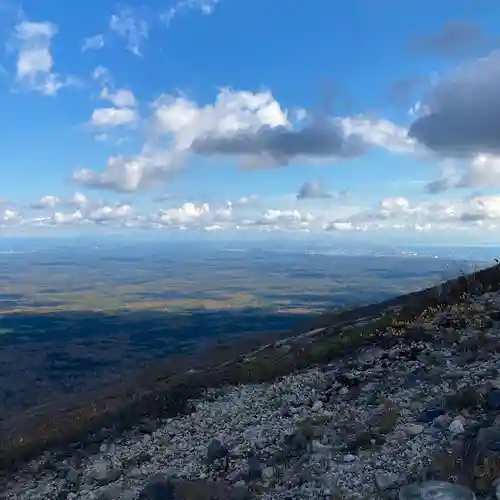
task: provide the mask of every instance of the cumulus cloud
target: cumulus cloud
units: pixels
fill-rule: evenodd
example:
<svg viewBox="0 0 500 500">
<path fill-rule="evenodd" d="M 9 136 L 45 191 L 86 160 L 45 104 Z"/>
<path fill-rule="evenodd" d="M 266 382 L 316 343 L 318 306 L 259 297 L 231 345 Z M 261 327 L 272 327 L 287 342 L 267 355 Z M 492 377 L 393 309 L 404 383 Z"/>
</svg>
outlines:
<svg viewBox="0 0 500 500">
<path fill-rule="evenodd" d="M 160 210 L 153 219 L 153 223 L 164 225 L 180 227 L 188 224 L 192 224 L 201 220 L 208 220 L 208 216 L 210 213 L 210 207 L 208 203 L 198 205 L 188 202 L 177 208 L 172 208 L 164 210 Z"/>
<path fill-rule="evenodd" d="M 69 204 L 73 205 L 79 208 L 82 208 L 86 206 L 89 202 L 87 196 L 80 192 L 75 192 L 69 202 Z"/>
<path fill-rule="evenodd" d="M 491 37 L 486 36 L 479 26 L 471 22 L 458 20 L 450 20 L 443 25 L 439 32 L 416 37 L 410 43 L 410 47 L 415 51 L 428 54 L 433 54 L 449 56 L 469 54 L 486 48 L 490 48 L 499 41 Z"/>
<path fill-rule="evenodd" d="M 392 217 L 396 215 L 403 214 L 408 212 L 410 208 L 410 204 L 407 198 L 401 197 L 388 197 L 381 200 L 379 208 L 377 215 L 381 217 L 386 218 Z"/>
<path fill-rule="evenodd" d="M 57 26 L 49 22 L 34 22 L 25 20 L 20 22 L 15 26 L 13 36 L 12 45 L 18 54 L 16 72 L 16 78 L 19 83 L 29 89 L 37 91 L 45 95 L 55 95 L 61 88 L 70 84 L 75 83 L 74 79 L 70 78 L 65 79 L 53 71 L 54 62 L 51 51 L 51 45 L 53 37 L 57 34 Z"/>
<path fill-rule="evenodd" d="M 425 231 L 472 230 L 475 226 L 487 230 L 497 230 L 500 225 L 500 196 L 474 196 L 458 200 L 449 200 L 414 202 L 400 196 L 382 198 L 379 203 L 372 206 L 338 206 L 325 208 L 317 205 L 305 211 L 283 205 L 281 209 L 277 201 L 271 208 L 226 202 L 221 204 L 189 201 L 152 211 L 144 206 L 140 209 L 126 202 L 113 202 L 89 199 L 81 193 L 75 193 L 71 199 L 59 199 L 57 206 L 41 214 L 31 207 L 31 212 L 23 212 L 7 206 L 0 210 L 0 226 L 11 229 L 19 226 L 28 227 L 32 226 L 39 227 L 75 226 L 120 228 L 192 231 L 303 232 L 318 234 L 326 232 L 405 231 L 421 232 Z"/>
<path fill-rule="evenodd" d="M 111 31 L 115 33 L 126 41 L 126 48 L 132 53 L 137 56 L 142 56 L 140 49 L 141 44 L 143 40 L 148 39 L 150 27 L 148 22 L 142 18 L 140 14 L 135 12 L 130 8 L 125 8 L 111 15 L 109 22 L 109 27 Z"/>
<path fill-rule="evenodd" d="M 372 147 L 376 146 L 400 152 L 408 150 L 410 142 L 407 138 L 405 132 L 401 131 L 394 125 L 384 121 L 374 121 L 362 118 L 317 117 L 312 119 L 305 125 L 296 128 L 288 121 L 284 124 L 263 124 L 256 129 L 246 127 L 228 134 L 213 133 L 204 135 L 195 139 L 192 145 L 193 152 L 204 155 L 229 155 L 243 158 L 247 165 L 254 168 L 284 166 L 296 161 L 329 162 L 362 156 Z"/>
<path fill-rule="evenodd" d="M 467 162 L 466 166 L 460 170 L 456 168 L 452 167 L 443 170 L 441 177 L 427 184 L 427 191 L 433 194 L 440 193 L 446 190 L 459 188 L 484 189 L 500 187 L 500 156 L 484 154 L 479 154 Z"/>
<path fill-rule="evenodd" d="M 407 199 L 402 197 L 386 198 L 381 201 L 378 206 L 370 210 L 365 210 L 347 218 L 334 220 L 330 225 L 348 223 L 357 229 L 369 230 L 390 229 L 417 231 L 436 231 L 464 229 L 472 225 L 479 225 L 486 229 L 497 229 L 500 222 L 500 196 L 474 196 L 461 200 L 447 200 L 424 202 L 413 204 Z"/>
<path fill-rule="evenodd" d="M 460 219 L 464 221 L 484 221 L 490 219 L 500 219 L 500 196 L 496 195 L 497 196 L 482 196 L 472 197 L 465 205 L 460 214 Z"/>
<path fill-rule="evenodd" d="M 101 34 L 97 34 L 97 35 L 85 38 L 83 42 L 81 50 L 83 51 L 81 52 L 86 52 L 88 50 L 99 50 L 103 48 L 105 44 L 104 36 Z"/>
<path fill-rule="evenodd" d="M 59 197 L 51 195 L 46 195 L 41 197 L 40 197 L 38 201 L 32 204 L 31 207 L 34 209 L 42 209 L 53 208 L 57 206 L 60 202 L 61 201 Z"/>
<path fill-rule="evenodd" d="M 192 154 L 211 157 L 215 155 L 231 157 L 244 167 L 273 167 L 287 165 L 295 161 L 310 162 L 330 162 L 360 156 L 372 148 L 381 148 L 400 153 L 413 151 L 414 141 L 408 138 L 406 131 L 385 120 L 374 120 L 362 117 L 340 117 L 320 116 L 303 119 L 298 123 L 292 122 L 287 113 L 269 91 L 256 93 L 222 89 L 213 104 L 201 106 L 183 96 L 162 95 L 154 102 L 150 129 L 153 133 L 148 142 L 149 155 L 153 148 L 152 144 L 162 144 L 162 156 L 168 151 L 169 161 L 152 164 L 142 153 L 127 161 L 110 158 L 107 170 L 113 169 L 113 179 L 120 179 L 117 185 L 110 181 L 99 183 L 102 187 L 121 190 L 125 184 L 139 188 L 154 178 L 158 180 L 173 167 L 183 166 Z M 103 126 L 130 123 L 138 117 L 132 113 L 118 113 L 107 110 L 95 115 L 95 121 Z M 76 180 L 94 180 L 102 175 L 88 171 L 84 176 L 76 175 Z M 130 175 L 145 182 L 124 181 Z"/>
<path fill-rule="evenodd" d="M 495 51 L 485 57 L 463 65 L 451 73 L 437 80 L 422 103 L 416 118 L 410 127 L 409 136 L 440 155 L 455 157 L 471 157 L 481 154 L 500 154 L 500 86 L 500 51 Z"/>
<path fill-rule="evenodd" d="M 320 198 L 332 198 L 332 195 L 330 193 L 326 192 L 322 184 L 316 181 L 306 181 L 300 188 L 297 194 L 297 199 Z"/>
<path fill-rule="evenodd" d="M 82 168 L 73 172 L 73 180 L 89 187 L 96 188 L 104 188 L 121 192 L 131 192 L 142 188 L 146 188 L 150 187 L 160 180 L 163 180 L 165 176 L 168 172 L 181 166 L 178 159 L 169 151 L 160 151 L 144 148 L 142 152 L 138 155 L 129 157 L 123 156 L 113 156 L 108 159 L 105 169 L 101 172 L 95 172 L 87 168 Z"/>
<path fill-rule="evenodd" d="M 269 91 L 256 93 L 222 89 L 214 104 L 201 107 L 183 97 L 165 96 L 157 101 L 156 120 L 160 131 L 173 135 L 175 146 L 181 150 L 189 150 L 202 155 L 222 155 L 243 156 L 264 164 L 285 165 L 297 159 L 332 161 L 336 159 L 360 156 L 373 145 L 396 151 L 408 151 L 412 143 L 405 131 L 385 120 L 371 120 L 360 117 L 341 118 L 325 116 L 311 117 L 309 121 L 304 119 L 297 127 L 291 122 L 287 113 Z"/>
<path fill-rule="evenodd" d="M 92 114 L 88 125 L 89 127 L 101 129 L 101 133 L 96 136 L 96 140 L 103 142 L 110 140 L 108 133 L 102 131 L 102 129 L 110 129 L 118 127 L 129 126 L 137 124 L 140 118 L 137 108 L 138 103 L 132 91 L 128 89 L 114 89 L 114 83 L 111 74 L 107 68 L 99 66 L 92 71 L 92 78 L 102 86 L 98 99 L 109 101 L 114 107 L 103 107 L 95 109 Z"/>
</svg>

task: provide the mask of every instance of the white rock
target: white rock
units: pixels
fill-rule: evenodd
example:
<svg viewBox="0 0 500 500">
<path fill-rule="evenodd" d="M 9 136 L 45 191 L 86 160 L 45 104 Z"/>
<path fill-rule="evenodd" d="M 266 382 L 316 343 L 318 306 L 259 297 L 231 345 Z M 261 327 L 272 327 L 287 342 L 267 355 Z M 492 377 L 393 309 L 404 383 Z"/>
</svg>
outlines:
<svg viewBox="0 0 500 500">
<path fill-rule="evenodd" d="M 464 424 L 462 420 L 458 418 L 456 418 L 450 423 L 449 428 L 450 432 L 454 434 L 462 434 L 465 430 Z"/>
</svg>

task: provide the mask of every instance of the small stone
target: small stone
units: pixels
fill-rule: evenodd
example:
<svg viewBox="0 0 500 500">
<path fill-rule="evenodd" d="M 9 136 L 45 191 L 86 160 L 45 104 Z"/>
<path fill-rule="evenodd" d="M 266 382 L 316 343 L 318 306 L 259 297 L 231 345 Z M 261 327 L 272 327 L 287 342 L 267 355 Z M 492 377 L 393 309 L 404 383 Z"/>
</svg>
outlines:
<svg viewBox="0 0 500 500">
<path fill-rule="evenodd" d="M 420 434 L 424 431 L 424 426 L 420 424 L 409 424 L 404 427 L 404 431 L 407 435 L 412 437 L 416 436 Z"/>
<path fill-rule="evenodd" d="M 323 402 L 319 400 L 317 401 L 315 401 L 311 408 L 311 410 L 315 412 L 320 411 L 323 407 Z"/>
<path fill-rule="evenodd" d="M 340 388 L 338 392 L 341 395 L 347 395 L 349 393 L 349 389 L 346 387 L 344 386 Z"/>
<path fill-rule="evenodd" d="M 356 456 L 352 454 L 347 454 L 343 456 L 343 461 L 348 463 L 356 460 Z"/>
<path fill-rule="evenodd" d="M 262 475 L 263 479 L 268 480 L 270 480 L 274 478 L 275 476 L 275 472 L 274 467 L 268 466 L 269 467 L 265 467 L 262 471 Z"/>
<path fill-rule="evenodd" d="M 312 452 L 321 455 L 327 456 L 332 452 L 332 448 L 330 446 L 322 444 L 322 443 L 316 440 L 313 440 L 311 444 L 311 448 Z"/>
</svg>

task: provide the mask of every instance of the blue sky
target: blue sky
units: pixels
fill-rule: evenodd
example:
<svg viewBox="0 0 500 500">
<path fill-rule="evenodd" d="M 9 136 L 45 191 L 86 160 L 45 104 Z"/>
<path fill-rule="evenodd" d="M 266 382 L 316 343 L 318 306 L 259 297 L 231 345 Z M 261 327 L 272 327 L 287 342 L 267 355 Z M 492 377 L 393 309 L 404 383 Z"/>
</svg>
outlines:
<svg viewBox="0 0 500 500">
<path fill-rule="evenodd" d="M 195 231 L 201 234 L 268 233 L 294 233 L 317 236 L 362 233 L 375 240 L 391 237 L 434 241 L 469 238 L 495 242 L 500 216 L 500 139 L 494 131 L 500 120 L 500 73 L 499 36 L 500 6 L 497 1 L 427 0 L 416 2 L 353 0 L 349 2 L 282 0 L 161 0 L 128 3 L 0 0 L 0 34 L 4 48 L 0 56 L 0 234 L 65 234 L 79 232 Z"/>
</svg>

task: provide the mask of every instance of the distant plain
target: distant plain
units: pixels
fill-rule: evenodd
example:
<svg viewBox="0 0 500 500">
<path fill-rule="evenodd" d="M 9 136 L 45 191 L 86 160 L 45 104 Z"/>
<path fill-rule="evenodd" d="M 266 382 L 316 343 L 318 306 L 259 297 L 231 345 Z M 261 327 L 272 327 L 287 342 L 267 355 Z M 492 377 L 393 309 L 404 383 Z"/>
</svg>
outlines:
<svg viewBox="0 0 500 500">
<path fill-rule="evenodd" d="M 376 302 L 435 284 L 470 269 L 473 263 L 469 254 L 474 254 L 476 267 L 484 267 L 490 263 L 494 251 L 455 250 L 455 258 L 450 249 L 442 250 L 440 258 L 436 258 L 437 249 L 395 249 L 381 248 L 365 251 L 314 246 L 269 244 L 133 242 L 14 242 L 0 245 L 0 420 L 19 412 L 46 405 L 62 397 L 113 384 L 116 379 L 133 376 L 135 371 L 167 360 L 173 356 L 198 353 L 207 347 L 257 335 L 286 332 L 324 312 Z"/>
</svg>

